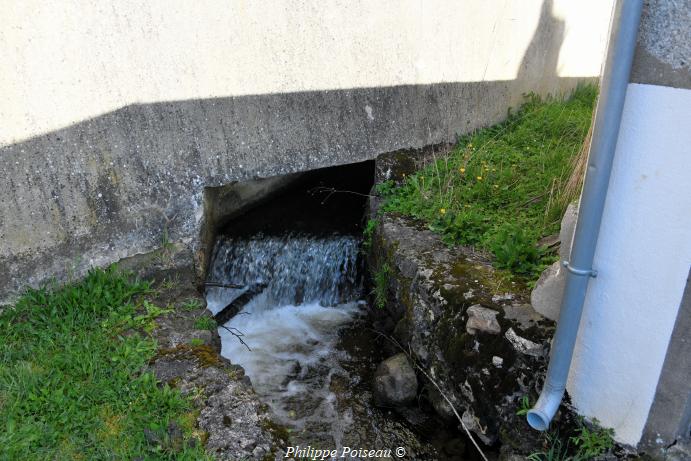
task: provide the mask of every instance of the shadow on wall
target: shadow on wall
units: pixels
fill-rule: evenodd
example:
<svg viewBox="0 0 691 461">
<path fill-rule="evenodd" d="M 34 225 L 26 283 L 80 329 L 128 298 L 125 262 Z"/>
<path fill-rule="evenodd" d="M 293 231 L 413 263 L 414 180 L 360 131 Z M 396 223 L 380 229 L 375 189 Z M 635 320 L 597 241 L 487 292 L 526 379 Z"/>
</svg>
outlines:
<svg viewBox="0 0 691 461">
<path fill-rule="evenodd" d="M 8 300 L 26 285 L 36 286 L 53 278 L 63 282 L 70 275 L 81 276 L 89 267 L 106 265 L 132 255 L 149 252 L 161 246 L 164 240 L 186 242 L 199 254 L 199 234 L 203 217 L 203 188 L 368 160 L 384 152 L 454 141 L 456 136 L 504 119 L 508 108 L 517 104 L 528 90 L 557 93 L 569 91 L 582 79 L 557 77 L 556 65 L 564 30 L 563 22 L 551 15 L 551 0 L 544 4 L 538 27 L 525 55 L 516 80 L 408 85 L 216 98 L 130 105 L 121 109 L 0 149 L 0 303 Z"/>
<path fill-rule="evenodd" d="M 518 69 L 516 80 L 531 84 L 532 88 L 528 90 L 545 90 L 552 93 L 553 82 L 559 79 L 557 71 L 560 50 L 565 36 L 565 22 L 554 15 L 554 9 L 553 0 L 545 0 L 542 5 L 538 24 L 531 40 L 524 54 L 521 64 Z"/>
</svg>

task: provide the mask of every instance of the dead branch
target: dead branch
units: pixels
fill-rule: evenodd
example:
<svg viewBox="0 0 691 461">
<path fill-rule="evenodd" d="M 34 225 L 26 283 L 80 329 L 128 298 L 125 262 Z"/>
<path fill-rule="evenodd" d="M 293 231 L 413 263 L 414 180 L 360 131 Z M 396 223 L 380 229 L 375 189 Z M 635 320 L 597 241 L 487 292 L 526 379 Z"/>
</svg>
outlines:
<svg viewBox="0 0 691 461">
<path fill-rule="evenodd" d="M 214 313 L 214 318 L 219 325 L 223 325 L 236 315 L 251 301 L 259 294 L 261 293 L 266 286 L 266 284 L 254 284 L 246 287 L 246 291 L 234 299 L 222 309 L 215 314 Z"/>
<path fill-rule="evenodd" d="M 225 288 L 240 289 L 245 288 L 245 285 L 234 284 L 230 283 L 226 283 L 210 281 L 206 281 L 202 283 L 205 286 L 216 287 Z"/>
<path fill-rule="evenodd" d="M 242 344 L 251 352 L 251 349 L 247 344 L 242 338 L 244 335 L 241 331 L 236 328 L 232 327 L 227 327 L 223 325 L 219 325 L 221 329 L 222 328 L 223 328 L 236 337 L 240 342 Z"/>
<path fill-rule="evenodd" d="M 545 192 L 543 193 L 538 195 L 531 198 L 525 202 L 518 206 L 518 208 L 523 208 L 527 206 L 538 202 L 542 200 L 548 193 L 549 192 Z"/>
</svg>

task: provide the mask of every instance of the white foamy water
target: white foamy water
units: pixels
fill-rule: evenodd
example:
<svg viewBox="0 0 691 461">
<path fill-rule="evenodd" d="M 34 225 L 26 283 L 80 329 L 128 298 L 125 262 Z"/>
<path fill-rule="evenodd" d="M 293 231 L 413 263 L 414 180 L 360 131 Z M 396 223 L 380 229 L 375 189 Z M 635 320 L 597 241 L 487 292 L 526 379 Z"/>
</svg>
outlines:
<svg viewBox="0 0 691 461">
<path fill-rule="evenodd" d="M 226 329 L 219 328 L 222 344 L 222 355 L 244 368 L 258 393 L 280 421 L 297 431 L 303 431 L 316 441 L 330 442 L 340 446 L 343 433 L 352 420 L 350 414 L 339 412 L 331 386 L 335 375 L 347 376 L 340 364 L 348 358 L 345 352 L 337 348 L 339 330 L 351 323 L 365 308 L 364 303 L 356 301 L 361 289 L 357 273 L 358 240 L 350 236 L 313 237 L 299 235 L 293 236 L 224 240 L 217 245 L 211 275 L 214 281 L 242 284 L 265 283 L 267 288 L 247 305 L 224 326 L 241 332 L 251 351 Z M 243 291 L 210 287 L 207 293 L 209 308 L 216 313 Z"/>
<path fill-rule="evenodd" d="M 267 308 L 261 298 L 247 305 L 243 313 L 231 319 L 226 326 L 238 329 L 244 334 L 243 339 L 252 350 L 250 351 L 225 329 L 219 329 L 222 341 L 222 355 L 243 366 L 257 391 L 279 419 L 296 430 L 306 430 L 318 440 L 331 436 L 338 445 L 343 428 L 337 426 L 347 423 L 348 416 L 339 414 L 336 407 L 336 395 L 329 389 L 334 375 L 345 373 L 338 362 L 348 359 L 344 352 L 337 349 L 338 329 L 353 321 L 362 307 L 354 302 L 332 307 L 325 307 L 315 303 L 299 306 L 289 305 Z"/>
</svg>

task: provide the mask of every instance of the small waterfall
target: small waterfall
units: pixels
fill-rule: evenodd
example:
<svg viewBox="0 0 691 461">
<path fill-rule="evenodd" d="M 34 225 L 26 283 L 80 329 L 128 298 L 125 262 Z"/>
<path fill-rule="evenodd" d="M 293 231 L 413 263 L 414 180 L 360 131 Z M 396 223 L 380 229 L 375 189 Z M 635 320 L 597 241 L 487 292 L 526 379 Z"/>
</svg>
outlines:
<svg viewBox="0 0 691 461">
<path fill-rule="evenodd" d="M 215 249 L 210 278 L 216 282 L 244 285 L 260 283 L 267 285 L 264 291 L 253 299 L 224 326 L 241 331 L 250 351 L 225 329 L 219 329 L 222 341 L 222 355 L 243 366 L 258 393 L 282 422 L 296 431 L 309 435 L 310 439 L 340 446 L 343 434 L 352 419 L 347 412 L 339 412 L 335 395 L 331 389 L 335 377 L 350 379 L 340 364 L 348 359 L 347 354 L 338 348 L 339 330 L 351 323 L 364 311 L 364 302 L 358 301 L 362 290 L 358 267 L 359 239 L 352 236 L 334 235 L 325 237 L 302 234 L 289 234 L 282 236 L 254 236 L 246 238 L 226 238 L 219 241 Z M 244 290 L 209 287 L 206 293 L 209 307 L 215 314 Z"/>
<path fill-rule="evenodd" d="M 259 234 L 248 238 L 226 238 L 219 241 L 215 248 L 210 276 L 213 281 L 245 285 L 260 283 L 268 285 L 265 290 L 267 302 L 277 305 L 312 303 L 317 302 L 325 306 L 331 306 L 358 298 L 361 289 L 357 265 L 359 241 L 356 237 L 335 235 L 323 237 L 314 237 L 303 234 L 288 234 L 284 236 L 263 236 Z M 211 288 L 206 292 L 210 309 L 215 313 L 243 291 L 221 288 Z"/>
</svg>

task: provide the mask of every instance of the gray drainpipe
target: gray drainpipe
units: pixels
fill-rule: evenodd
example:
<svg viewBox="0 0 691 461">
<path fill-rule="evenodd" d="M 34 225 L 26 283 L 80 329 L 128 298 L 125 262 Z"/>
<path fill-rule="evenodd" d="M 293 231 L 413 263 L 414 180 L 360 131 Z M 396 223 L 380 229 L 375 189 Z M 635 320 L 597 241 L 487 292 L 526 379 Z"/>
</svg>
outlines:
<svg viewBox="0 0 691 461">
<path fill-rule="evenodd" d="M 547 429 L 560 404 L 565 390 L 589 279 L 597 275 L 592 265 L 602 217 L 627 87 L 629 80 L 642 8 L 642 0 L 617 0 L 613 13 L 610 36 L 595 117 L 586 175 L 580 202 L 579 213 L 569 260 L 562 263 L 567 270 L 566 281 L 557 328 L 552 346 L 551 357 L 544 386 L 536 405 L 527 413 L 527 420 L 532 428 L 542 431 Z"/>
</svg>

